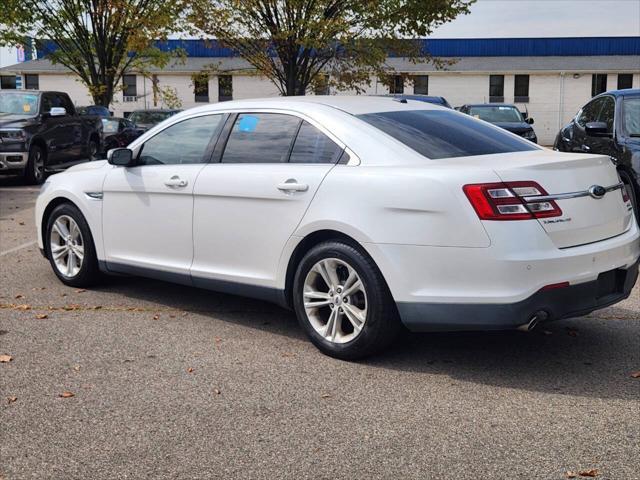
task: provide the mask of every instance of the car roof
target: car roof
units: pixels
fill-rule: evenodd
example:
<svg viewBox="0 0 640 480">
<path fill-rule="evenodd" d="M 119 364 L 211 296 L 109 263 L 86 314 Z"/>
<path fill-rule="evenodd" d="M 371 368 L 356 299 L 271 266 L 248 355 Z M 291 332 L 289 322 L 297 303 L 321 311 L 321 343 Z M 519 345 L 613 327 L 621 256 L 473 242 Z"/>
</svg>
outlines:
<svg viewBox="0 0 640 480">
<path fill-rule="evenodd" d="M 200 111 L 235 110 L 248 109 L 271 108 L 275 109 L 280 108 L 303 112 L 308 112 L 330 108 L 354 115 L 371 113 L 410 110 L 451 110 L 442 106 L 415 100 L 390 97 L 357 95 L 352 96 L 334 95 L 323 96 L 319 95 L 309 96 L 275 97 L 255 99 L 236 100 L 207 105 L 196 109 Z"/>
<path fill-rule="evenodd" d="M 469 107 L 512 107 L 517 109 L 518 107 L 517 106 L 513 104 L 499 103 L 479 103 L 475 104 L 466 104 L 462 106 Z"/>
<path fill-rule="evenodd" d="M 622 89 L 618 90 L 613 90 L 601 93 L 597 96 L 609 95 L 612 95 L 616 97 L 635 96 L 640 95 L 640 89 Z"/>
<path fill-rule="evenodd" d="M 183 110 L 177 109 L 137 109 L 132 112 L 132 113 L 141 112 L 157 112 L 161 113 L 172 112 L 180 112 Z"/>
</svg>

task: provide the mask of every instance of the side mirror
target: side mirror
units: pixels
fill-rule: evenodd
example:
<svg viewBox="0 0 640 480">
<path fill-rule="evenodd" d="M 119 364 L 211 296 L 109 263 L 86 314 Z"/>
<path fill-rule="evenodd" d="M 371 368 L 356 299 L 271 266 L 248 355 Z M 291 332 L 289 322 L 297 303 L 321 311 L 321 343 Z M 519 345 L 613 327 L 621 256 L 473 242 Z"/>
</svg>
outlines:
<svg viewBox="0 0 640 480">
<path fill-rule="evenodd" d="M 531 117 L 527 117 L 529 118 L 526 118 L 525 122 L 530 125 L 533 125 L 534 123 L 534 119 Z"/>
<path fill-rule="evenodd" d="M 110 149 L 107 153 L 107 159 L 109 164 L 117 166 L 128 167 L 133 166 L 134 163 L 133 158 L 133 153 L 131 149 L 125 148 L 116 148 L 114 149 Z"/>
<path fill-rule="evenodd" d="M 587 136 L 596 137 L 610 137 L 613 135 L 609 132 L 606 122 L 590 122 L 586 124 L 585 128 Z"/>
<path fill-rule="evenodd" d="M 64 116 L 68 113 L 64 107 L 52 107 L 49 112 L 50 117 L 55 117 Z"/>
</svg>

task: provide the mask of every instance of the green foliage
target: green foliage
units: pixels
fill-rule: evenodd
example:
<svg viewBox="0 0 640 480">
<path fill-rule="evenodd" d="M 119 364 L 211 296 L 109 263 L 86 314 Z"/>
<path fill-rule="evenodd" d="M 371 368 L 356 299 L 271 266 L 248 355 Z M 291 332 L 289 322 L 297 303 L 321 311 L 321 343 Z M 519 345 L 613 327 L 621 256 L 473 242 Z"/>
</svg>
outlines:
<svg viewBox="0 0 640 480">
<path fill-rule="evenodd" d="M 438 26 L 468 12 L 469 5 L 476 0 L 192 0 L 190 20 L 196 27 L 234 49 L 262 74 L 271 80 L 283 95 L 303 95 L 320 81 L 328 81 L 330 85 L 340 90 L 362 91 L 372 76 L 383 77 L 393 70 L 385 64 L 389 50 L 415 61 L 433 59 L 425 52 L 421 52 L 418 43 L 409 39 L 427 36 Z"/>
<path fill-rule="evenodd" d="M 0 10 L 0 44 L 19 45 L 30 45 L 32 36 L 40 48 L 49 39 L 57 44 L 58 49 L 47 55 L 52 62 L 62 64 L 76 74 L 87 87 L 96 104 L 107 106 L 112 102 L 114 93 L 118 90 L 123 73 L 132 70 L 145 72 L 150 66 L 162 67 L 174 56 L 181 53 L 169 54 L 153 47 L 153 40 L 166 38 L 169 33 L 182 28 L 187 0 L 2 0 L 4 6 Z"/>
</svg>

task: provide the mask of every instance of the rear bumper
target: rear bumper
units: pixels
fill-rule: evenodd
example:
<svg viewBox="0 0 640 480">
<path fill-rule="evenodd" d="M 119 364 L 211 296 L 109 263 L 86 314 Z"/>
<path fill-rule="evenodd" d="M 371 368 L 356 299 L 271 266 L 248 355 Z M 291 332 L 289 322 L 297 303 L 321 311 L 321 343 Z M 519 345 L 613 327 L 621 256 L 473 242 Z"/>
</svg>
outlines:
<svg viewBox="0 0 640 480">
<path fill-rule="evenodd" d="M 28 152 L 0 152 L 0 174 L 13 172 L 22 170 L 26 167 L 28 160 Z"/>
<path fill-rule="evenodd" d="M 585 315 L 595 310 L 615 304 L 629 297 L 638 277 L 638 262 L 626 269 L 618 269 L 600 274 L 597 280 L 552 290 L 541 290 L 525 300 L 510 304 L 471 304 L 413 303 L 397 302 L 399 313 L 405 326 L 413 331 L 495 330 L 510 329 L 527 324 L 535 315 L 548 321 Z"/>
</svg>

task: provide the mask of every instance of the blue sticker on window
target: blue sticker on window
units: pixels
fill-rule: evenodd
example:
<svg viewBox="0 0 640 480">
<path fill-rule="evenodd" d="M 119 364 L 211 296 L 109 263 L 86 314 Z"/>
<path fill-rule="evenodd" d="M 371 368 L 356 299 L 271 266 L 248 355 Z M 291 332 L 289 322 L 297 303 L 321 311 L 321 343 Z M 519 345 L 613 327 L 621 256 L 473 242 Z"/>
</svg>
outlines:
<svg viewBox="0 0 640 480">
<path fill-rule="evenodd" d="M 257 117 L 245 115 L 240 120 L 238 124 L 238 128 L 240 132 L 245 132 L 250 133 L 255 131 L 259 120 Z"/>
</svg>

